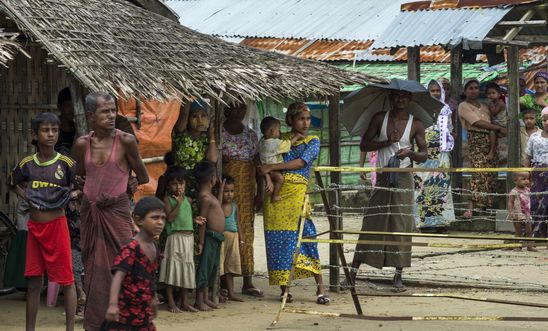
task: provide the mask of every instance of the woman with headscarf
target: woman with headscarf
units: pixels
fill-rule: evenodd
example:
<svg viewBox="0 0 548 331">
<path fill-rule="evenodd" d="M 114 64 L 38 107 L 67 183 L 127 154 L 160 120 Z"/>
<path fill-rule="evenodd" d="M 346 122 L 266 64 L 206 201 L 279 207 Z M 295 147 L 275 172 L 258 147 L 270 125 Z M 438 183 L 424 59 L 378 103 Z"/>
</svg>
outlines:
<svg viewBox="0 0 548 331">
<path fill-rule="evenodd" d="M 280 192 L 281 200 L 274 202 L 270 199 L 264 199 L 264 225 L 268 272 L 270 285 L 279 285 L 282 291 L 281 299 L 286 291 L 294 252 L 296 248 L 300 221 L 304 222 L 303 237 L 315 238 L 316 230 L 311 218 L 311 209 L 306 197 L 310 175 L 314 162 L 318 158 L 320 150 L 320 139 L 316 136 L 308 135 L 311 117 L 309 108 L 303 103 L 292 103 L 288 108 L 286 115 L 286 122 L 291 128 L 291 132 L 285 133 L 282 138 L 289 140 L 297 134 L 304 135 L 304 139 L 298 141 L 291 146 L 291 150 L 283 156 L 283 163 L 264 165 L 260 168 L 263 176 L 272 171 L 283 171 L 284 180 Z M 327 304 L 331 301 L 325 294 L 323 283 L 317 243 L 302 243 L 295 267 L 294 279 L 314 277 L 316 282 L 316 303 L 321 304 Z M 292 295 L 288 292 L 287 301 L 292 302 Z"/>
<path fill-rule="evenodd" d="M 541 129 L 543 128 L 542 121 L 541 112 L 544 107 L 548 106 L 548 72 L 540 71 L 534 77 L 535 94 L 526 94 L 520 98 L 520 106 L 523 108 L 530 108 L 536 110 L 537 126 Z"/>
<path fill-rule="evenodd" d="M 451 221 L 455 218 L 452 199 L 449 173 L 435 172 L 430 173 L 416 173 L 414 177 L 415 181 L 416 195 L 416 224 L 419 229 L 445 229 Z M 450 168 L 450 154 L 454 146 L 452 116 L 452 112 L 449 106 L 444 102 L 445 98 L 445 92 L 441 81 L 432 80 L 428 85 L 428 90 L 432 96 L 445 104 L 434 120 L 434 124 L 425 130 L 425 135 L 428 154 L 427 160 L 418 166 L 424 168 Z"/>
<path fill-rule="evenodd" d="M 458 112 L 463 128 L 467 130 L 468 134 L 468 155 L 472 167 L 477 168 L 490 168 L 495 167 L 497 163 L 496 156 L 492 158 L 487 157 L 490 151 L 490 139 L 489 134 L 491 130 L 506 136 L 507 130 L 504 126 L 491 123 L 491 116 L 488 107 L 479 101 L 480 87 L 480 82 L 476 79 L 467 79 L 463 86 L 465 99 L 458 107 Z M 493 204 L 491 197 L 485 194 L 493 192 L 495 185 L 496 174 L 484 172 L 473 172 L 470 182 L 470 189 L 472 192 L 472 197 L 469 203 L 469 209 L 462 215 L 466 218 L 472 218 L 474 208 L 487 209 Z"/>
<path fill-rule="evenodd" d="M 263 292 L 253 284 L 252 279 L 254 272 L 254 255 L 253 248 L 254 236 L 255 202 L 262 203 L 262 176 L 256 176 L 255 166 L 259 165 L 258 152 L 258 141 L 256 133 L 242 123 L 248 110 L 244 102 L 236 104 L 231 104 L 225 110 L 225 121 L 221 130 L 223 144 L 222 145 L 223 173 L 235 179 L 235 187 L 234 198 L 238 209 L 239 219 L 242 235 L 240 249 L 241 268 L 243 277 L 242 294 L 258 297 L 263 297 Z"/>
</svg>

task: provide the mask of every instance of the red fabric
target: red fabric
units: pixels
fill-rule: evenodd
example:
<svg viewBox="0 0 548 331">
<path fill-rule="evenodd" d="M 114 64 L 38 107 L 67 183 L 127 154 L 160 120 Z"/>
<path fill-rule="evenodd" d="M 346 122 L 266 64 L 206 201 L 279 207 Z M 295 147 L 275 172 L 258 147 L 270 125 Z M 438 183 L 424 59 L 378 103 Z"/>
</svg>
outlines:
<svg viewBox="0 0 548 331">
<path fill-rule="evenodd" d="M 40 276 L 47 270 L 48 280 L 55 282 L 62 286 L 66 286 L 74 284 L 74 278 L 72 268 L 72 260 L 69 231 L 68 230 L 67 220 L 65 216 L 60 216 L 49 222 L 35 222 L 29 219 L 28 226 L 27 253 L 26 257 L 25 272 L 25 277 Z"/>
</svg>

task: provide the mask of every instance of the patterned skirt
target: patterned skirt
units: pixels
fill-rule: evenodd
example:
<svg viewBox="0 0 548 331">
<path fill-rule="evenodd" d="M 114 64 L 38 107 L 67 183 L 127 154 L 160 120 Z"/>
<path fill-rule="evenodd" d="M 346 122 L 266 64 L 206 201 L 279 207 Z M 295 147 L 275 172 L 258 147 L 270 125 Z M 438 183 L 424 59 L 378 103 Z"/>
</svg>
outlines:
<svg viewBox="0 0 548 331">
<path fill-rule="evenodd" d="M 264 202 L 264 225 L 268 272 L 270 285 L 287 285 L 293 256 L 297 244 L 299 227 L 299 220 L 302 213 L 308 182 L 303 176 L 291 174 L 284 174 L 284 182 L 280 191 L 281 200 L 273 203 L 267 198 Z M 321 273 L 317 243 L 302 243 L 296 266 L 294 279 L 308 278 Z M 316 230 L 310 218 L 311 210 L 309 204 L 301 221 L 305 221 L 303 236 L 315 238 Z"/>
<path fill-rule="evenodd" d="M 491 196 L 484 194 L 487 193 L 491 193 L 494 191 L 497 173 L 475 172 L 471 174 L 470 187 L 472 195 L 471 200 L 476 208 L 490 208 L 493 202 Z M 490 148 L 489 134 L 475 131 L 468 131 L 468 139 L 469 157 L 472 168 L 490 168 L 496 166 L 496 157 L 492 160 L 488 160 L 486 157 L 489 152 Z"/>
<path fill-rule="evenodd" d="M 254 237 L 254 221 L 255 217 L 254 206 L 254 201 L 256 190 L 255 168 L 252 161 L 247 161 L 229 160 L 223 163 L 223 172 L 227 175 L 232 176 L 235 180 L 235 190 L 234 199 L 238 208 L 239 224 L 243 238 L 241 238 L 245 243 L 240 248 L 241 270 L 243 276 L 252 276 L 254 273 L 254 253 L 253 249 Z"/>
</svg>

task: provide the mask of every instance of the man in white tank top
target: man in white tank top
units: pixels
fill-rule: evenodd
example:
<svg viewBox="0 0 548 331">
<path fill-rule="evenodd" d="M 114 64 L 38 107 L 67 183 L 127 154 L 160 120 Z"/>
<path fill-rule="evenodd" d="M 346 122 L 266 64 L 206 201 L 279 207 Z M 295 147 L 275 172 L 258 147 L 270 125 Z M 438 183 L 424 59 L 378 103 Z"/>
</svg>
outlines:
<svg viewBox="0 0 548 331">
<path fill-rule="evenodd" d="M 413 162 L 424 162 L 427 158 L 427 150 L 425 138 L 425 131 L 423 123 L 409 114 L 408 109 L 412 96 L 410 92 L 395 90 L 390 95 L 392 110 L 386 113 L 377 113 L 373 118 L 368 129 L 363 136 L 360 148 L 362 152 L 378 151 L 378 167 L 387 167 L 390 157 L 394 155 L 399 159 L 401 168 L 411 167 Z M 366 214 L 363 220 L 362 231 L 403 232 L 412 232 L 414 224 L 413 206 L 414 202 L 412 173 L 398 173 L 397 190 L 388 190 L 388 173 L 378 173 L 377 178 L 377 186 L 372 192 Z M 402 269 L 411 265 L 411 246 L 357 244 L 352 266 L 354 278 L 362 262 L 380 269 L 384 267 L 395 267 L 394 286 L 397 290 L 404 290 L 402 279 Z M 411 241 L 411 237 L 360 235 L 360 240 L 389 241 L 395 241 L 406 243 Z M 418 146 L 418 152 L 414 151 L 413 144 Z"/>
</svg>

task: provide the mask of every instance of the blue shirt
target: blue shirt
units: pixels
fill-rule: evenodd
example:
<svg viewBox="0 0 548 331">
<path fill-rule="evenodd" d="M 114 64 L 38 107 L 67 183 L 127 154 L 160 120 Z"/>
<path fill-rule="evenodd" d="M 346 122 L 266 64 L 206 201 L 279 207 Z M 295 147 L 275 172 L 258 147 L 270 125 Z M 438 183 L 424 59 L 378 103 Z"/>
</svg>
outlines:
<svg viewBox="0 0 548 331">
<path fill-rule="evenodd" d="M 238 230 L 237 226 L 236 213 L 237 205 L 234 203 L 232 203 L 232 209 L 231 214 L 227 217 L 225 217 L 225 231 L 232 232 L 237 232 Z"/>
<path fill-rule="evenodd" d="M 303 168 L 295 170 L 287 170 L 283 173 L 288 173 L 300 175 L 308 179 L 314 162 L 318 158 L 320 151 L 320 141 L 318 137 L 314 136 L 307 136 L 304 141 L 299 141 L 296 145 L 292 146 L 290 152 L 284 155 L 284 162 L 287 162 L 301 158 L 305 162 L 305 166 Z"/>
</svg>

